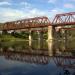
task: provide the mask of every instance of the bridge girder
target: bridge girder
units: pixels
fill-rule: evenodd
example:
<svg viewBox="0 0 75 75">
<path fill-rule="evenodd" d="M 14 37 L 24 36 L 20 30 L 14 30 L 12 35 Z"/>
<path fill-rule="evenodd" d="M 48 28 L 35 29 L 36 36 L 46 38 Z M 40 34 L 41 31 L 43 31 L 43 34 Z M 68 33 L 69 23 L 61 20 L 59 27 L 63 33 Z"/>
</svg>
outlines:
<svg viewBox="0 0 75 75">
<path fill-rule="evenodd" d="M 33 18 L 30 18 L 16 21 L 8 22 L 6 22 L 3 26 L 2 25 L 0 30 L 12 30 L 23 29 L 36 28 L 46 27 L 50 25 L 51 25 L 51 24 L 48 18 L 46 17 L 37 17 Z"/>
<path fill-rule="evenodd" d="M 37 17 L 25 19 L 15 21 L 9 22 L 4 23 L 4 25 L 0 25 L 0 30 L 12 30 L 25 29 L 34 28 L 38 28 L 47 27 L 51 25 L 52 26 L 62 26 L 75 25 L 75 12 L 70 12 L 70 13 L 56 14 L 55 18 L 53 20 L 51 24 L 50 20 L 46 17 L 45 16 L 39 17 Z"/>
<path fill-rule="evenodd" d="M 52 22 L 53 25 L 56 26 L 62 26 L 71 25 L 75 25 L 75 12 L 71 12 L 69 13 L 57 14 L 56 15 Z"/>
</svg>

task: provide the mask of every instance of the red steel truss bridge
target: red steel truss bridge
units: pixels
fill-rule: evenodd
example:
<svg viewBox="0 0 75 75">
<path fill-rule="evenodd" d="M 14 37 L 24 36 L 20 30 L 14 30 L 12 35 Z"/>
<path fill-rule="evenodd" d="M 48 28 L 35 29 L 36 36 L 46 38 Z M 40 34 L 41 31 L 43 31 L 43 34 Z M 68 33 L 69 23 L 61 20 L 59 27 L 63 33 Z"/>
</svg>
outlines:
<svg viewBox="0 0 75 75">
<path fill-rule="evenodd" d="M 36 28 L 41 28 L 51 26 L 57 26 L 55 27 L 60 26 L 73 25 L 75 25 L 75 12 L 68 12 L 70 13 L 56 14 L 56 15 L 53 20 L 52 23 L 47 17 L 43 16 L 44 17 L 39 17 L 24 19 L 10 22 L 3 23 L 5 24 L 0 26 L 0 30 L 16 30 L 23 29 Z"/>
</svg>

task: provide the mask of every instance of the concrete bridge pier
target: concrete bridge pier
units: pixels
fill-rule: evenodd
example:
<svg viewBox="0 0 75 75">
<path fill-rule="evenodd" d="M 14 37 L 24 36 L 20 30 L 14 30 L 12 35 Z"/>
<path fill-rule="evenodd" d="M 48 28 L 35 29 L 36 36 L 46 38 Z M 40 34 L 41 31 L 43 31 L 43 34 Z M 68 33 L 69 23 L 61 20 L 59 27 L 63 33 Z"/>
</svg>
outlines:
<svg viewBox="0 0 75 75">
<path fill-rule="evenodd" d="M 32 34 L 31 36 L 32 30 L 30 28 L 29 33 L 29 47 L 33 46 L 32 45 Z"/>
<path fill-rule="evenodd" d="M 53 48 L 54 44 L 54 37 L 55 27 L 53 26 L 48 26 L 48 44 L 49 56 L 55 55 L 54 54 L 54 46 Z"/>
</svg>

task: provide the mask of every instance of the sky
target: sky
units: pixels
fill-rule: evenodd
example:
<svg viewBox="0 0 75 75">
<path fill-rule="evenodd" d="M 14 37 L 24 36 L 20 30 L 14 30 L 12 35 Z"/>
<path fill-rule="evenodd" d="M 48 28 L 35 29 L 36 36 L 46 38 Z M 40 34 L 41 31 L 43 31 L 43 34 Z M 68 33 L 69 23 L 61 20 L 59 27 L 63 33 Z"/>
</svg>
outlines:
<svg viewBox="0 0 75 75">
<path fill-rule="evenodd" d="M 0 23 L 4 23 L 5 22 L 17 20 L 22 19 L 29 18 L 33 17 L 46 16 L 51 20 L 53 19 L 56 14 L 63 13 L 71 12 L 75 12 L 75 0 L 0 0 Z"/>
</svg>

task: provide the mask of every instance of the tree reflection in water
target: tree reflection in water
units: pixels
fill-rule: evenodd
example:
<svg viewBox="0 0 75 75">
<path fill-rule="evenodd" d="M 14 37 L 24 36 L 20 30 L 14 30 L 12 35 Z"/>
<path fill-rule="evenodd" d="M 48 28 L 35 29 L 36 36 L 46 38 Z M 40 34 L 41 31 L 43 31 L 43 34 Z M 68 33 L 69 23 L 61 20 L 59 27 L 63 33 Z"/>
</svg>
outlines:
<svg viewBox="0 0 75 75">
<path fill-rule="evenodd" d="M 48 50 L 46 49 L 37 49 L 33 50 L 32 48 L 26 49 L 25 49 L 23 45 L 22 47 L 19 45 L 20 46 L 16 45 L 14 47 L 10 46 L 6 47 L 8 46 L 2 47 L 0 49 L 0 53 L 1 57 L 2 55 L 8 60 L 18 61 L 23 62 L 31 63 L 38 64 L 46 65 L 51 62 L 48 60 L 52 59 L 56 65 L 58 67 L 62 67 L 63 71 L 63 74 L 61 73 L 57 74 L 59 75 L 75 75 L 75 73 L 70 73 L 70 70 L 69 72 L 68 68 L 71 69 L 75 69 L 75 56 L 72 55 L 72 51 L 71 53 L 64 53 L 66 54 L 60 53 L 63 55 L 57 56 L 53 56 L 49 57 L 48 52 Z"/>
</svg>

